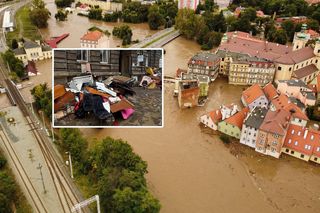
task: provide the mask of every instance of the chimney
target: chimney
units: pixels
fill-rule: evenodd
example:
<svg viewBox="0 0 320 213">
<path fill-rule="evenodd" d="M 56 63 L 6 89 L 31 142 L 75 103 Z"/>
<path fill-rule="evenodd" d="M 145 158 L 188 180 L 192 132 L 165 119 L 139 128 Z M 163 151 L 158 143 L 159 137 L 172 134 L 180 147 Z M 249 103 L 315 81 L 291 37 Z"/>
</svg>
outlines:
<svg viewBox="0 0 320 213">
<path fill-rule="evenodd" d="M 319 128 L 319 125 L 317 124 L 313 124 L 312 129 L 317 130 L 318 132 Z"/>
<path fill-rule="evenodd" d="M 41 46 L 40 40 L 35 40 L 36 43 L 40 46 Z"/>
</svg>

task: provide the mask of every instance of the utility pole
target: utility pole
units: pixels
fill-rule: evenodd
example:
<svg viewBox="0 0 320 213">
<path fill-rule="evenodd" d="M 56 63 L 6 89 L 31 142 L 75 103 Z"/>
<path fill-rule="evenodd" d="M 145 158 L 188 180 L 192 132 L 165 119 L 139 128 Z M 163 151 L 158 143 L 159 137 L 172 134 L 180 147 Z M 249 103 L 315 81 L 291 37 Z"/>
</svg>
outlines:
<svg viewBox="0 0 320 213">
<path fill-rule="evenodd" d="M 52 138 L 52 141 L 55 142 L 55 138 L 53 128 L 51 125 Z"/>
<path fill-rule="evenodd" d="M 40 170 L 40 174 L 43 187 L 44 193 L 45 195 L 47 191 L 46 191 L 43 177 L 42 172 L 41 168 L 42 170 L 42 165 L 39 163 L 38 167 L 36 168 Z"/>
<path fill-rule="evenodd" d="M 67 166 L 69 163 L 70 168 L 71 178 L 73 179 L 74 178 L 73 173 L 72 163 L 71 154 L 70 152 L 66 152 L 67 155 L 68 153 L 69 161 L 67 161 Z"/>
</svg>

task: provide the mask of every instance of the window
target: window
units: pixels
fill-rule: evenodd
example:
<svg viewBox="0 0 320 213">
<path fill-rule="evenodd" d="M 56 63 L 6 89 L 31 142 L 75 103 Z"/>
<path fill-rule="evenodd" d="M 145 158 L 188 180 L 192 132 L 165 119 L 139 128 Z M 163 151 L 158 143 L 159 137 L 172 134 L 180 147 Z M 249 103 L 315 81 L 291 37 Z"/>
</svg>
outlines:
<svg viewBox="0 0 320 213">
<path fill-rule="evenodd" d="M 289 151 L 289 149 L 284 150 L 288 153 Z"/>
<path fill-rule="evenodd" d="M 281 66 L 278 66 L 278 70 L 281 70 Z"/>
<path fill-rule="evenodd" d="M 109 61 L 110 52 L 106 50 L 100 50 L 100 62 L 106 63 L 110 62 Z"/>
<path fill-rule="evenodd" d="M 317 147 L 317 152 L 319 152 L 320 151 L 320 147 Z"/>
<path fill-rule="evenodd" d="M 294 151 L 291 151 L 291 154 L 294 154 Z"/>
<path fill-rule="evenodd" d="M 295 141 L 294 145 L 297 146 L 298 145 L 298 141 Z"/>
<path fill-rule="evenodd" d="M 293 130 L 292 129 L 291 134 L 294 134 L 295 131 Z"/>
<path fill-rule="evenodd" d="M 82 61 L 88 61 L 88 50 L 78 50 L 77 53 L 77 60 Z"/>
<path fill-rule="evenodd" d="M 276 146 L 277 145 L 277 141 L 273 141 L 272 144 L 272 145 Z"/>
<path fill-rule="evenodd" d="M 298 130 L 298 136 L 302 135 L 301 134 L 300 130 L 299 132 Z"/>
<path fill-rule="evenodd" d="M 314 161 L 317 161 L 318 158 L 316 157 L 314 157 Z"/>
<path fill-rule="evenodd" d="M 301 154 L 300 157 L 303 158 L 304 158 L 304 154 Z"/>
<path fill-rule="evenodd" d="M 275 149 L 273 148 L 271 148 L 271 152 L 275 152 Z"/>
<path fill-rule="evenodd" d="M 315 139 L 314 138 L 314 135 L 311 135 L 311 140 Z"/>
</svg>

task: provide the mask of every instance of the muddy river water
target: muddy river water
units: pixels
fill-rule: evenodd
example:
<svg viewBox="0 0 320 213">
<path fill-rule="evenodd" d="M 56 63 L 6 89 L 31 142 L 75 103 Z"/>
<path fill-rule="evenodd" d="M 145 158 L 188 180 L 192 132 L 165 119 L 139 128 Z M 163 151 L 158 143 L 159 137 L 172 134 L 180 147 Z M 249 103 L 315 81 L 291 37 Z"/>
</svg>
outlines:
<svg viewBox="0 0 320 213">
<path fill-rule="evenodd" d="M 222 213 L 236 212 L 241 213 L 305 212 L 316 213 L 320 212 L 320 169 L 317 165 L 301 161 L 284 155 L 279 159 L 274 159 L 258 155 L 252 150 L 244 146 L 226 147 L 217 136 L 212 134 L 207 130 L 200 127 L 197 118 L 207 111 L 216 108 L 221 104 L 236 103 L 240 104 L 240 97 L 243 87 L 228 85 L 226 79 L 217 79 L 210 87 L 210 99 L 204 107 L 182 110 L 178 108 L 177 100 L 173 96 L 173 84 L 166 84 L 164 88 L 164 128 L 160 129 L 82 129 L 88 139 L 101 138 L 109 136 L 126 140 L 142 158 L 148 162 L 149 172 L 147 176 L 148 183 L 154 195 L 160 199 L 163 213 L 209 213 L 213 212 Z M 67 32 L 71 33 L 70 37 L 61 43 L 60 47 L 78 47 L 80 34 L 84 33 L 88 27 L 83 24 L 101 26 L 109 29 L 110 24 L 89 21 L 85 17 L 68 17 L 73 22 L 55 23 L 54 18 L 49 21 L 49 29 L 41 31 L 45 37 L 56 35 Z M 165 58 L 165 75 L 173 76 L 177 67 L 186 68 L 186 63 L 189 58 L 200 49 L 196 43 L 180 37 L 165 46 L 166 51 Z M 33 78 L 29 81 L 37 84 L 43 82 L 51 82 L 51 61 L 37 63 L 41 75 Z M 147 29 L 146 24 L 136 25 L 137 39 L 153 33 Z M 26 88 L 22 91 L 27 94 L 30 88 Z M 115 46 L 119 43 L 114 41 L 111 46 Z M 52 5 L 51 11 L 56 8 Z M 235 150 L 232 155 L 231 149 Z"/>
</svg>

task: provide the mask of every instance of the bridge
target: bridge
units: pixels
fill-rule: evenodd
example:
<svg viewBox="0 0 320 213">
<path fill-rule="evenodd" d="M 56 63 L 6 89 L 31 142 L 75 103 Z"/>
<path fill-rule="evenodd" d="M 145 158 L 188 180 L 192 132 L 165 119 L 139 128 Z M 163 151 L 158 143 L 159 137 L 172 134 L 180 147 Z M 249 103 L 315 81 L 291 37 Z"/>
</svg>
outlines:
<svg viewBox="0 0 320 213">
<path fill-rule="evenodd" d="M 140 42 L 131 46 L 133 48 L 143 48 L 147 47 L 150 48 L 161 47 L 170 42 L 181 35 L 180 32 L 172 27 L 171 28 L 167 28 L 156 33 L 151 36 L 146 38 Z"/>
</svg>

